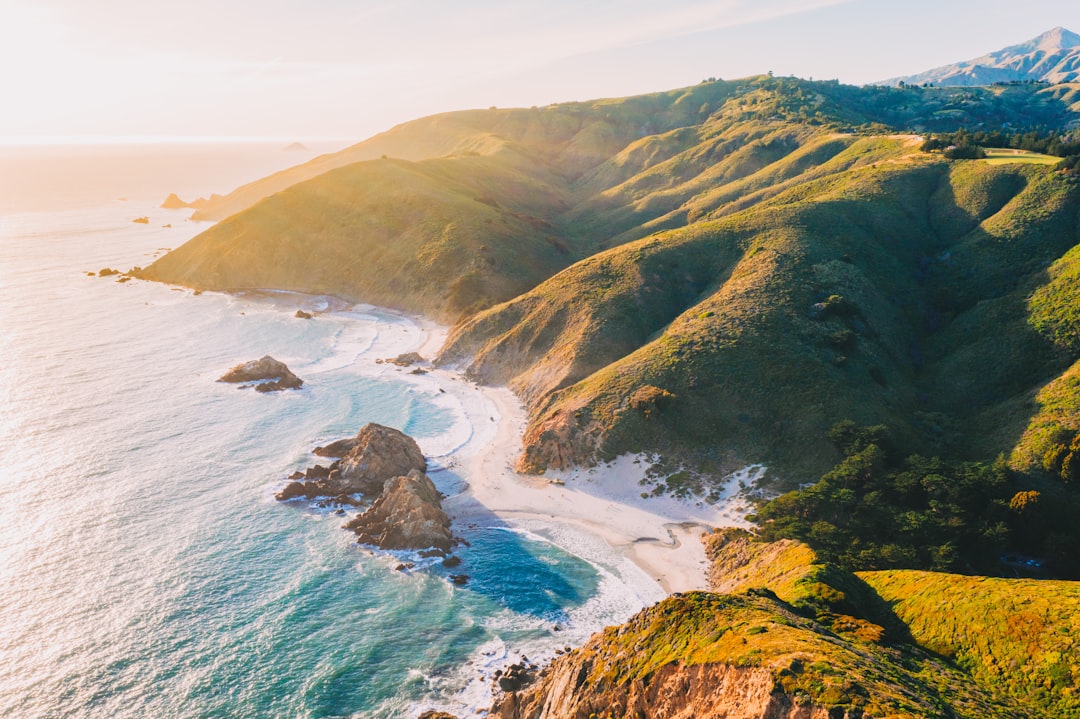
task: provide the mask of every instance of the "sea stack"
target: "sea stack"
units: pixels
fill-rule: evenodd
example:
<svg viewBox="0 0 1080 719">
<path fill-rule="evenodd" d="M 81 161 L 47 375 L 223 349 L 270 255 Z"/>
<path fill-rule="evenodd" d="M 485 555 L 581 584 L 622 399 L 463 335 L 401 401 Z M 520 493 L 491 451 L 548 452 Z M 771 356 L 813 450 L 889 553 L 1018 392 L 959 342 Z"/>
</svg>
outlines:
<svg viewBox="0 0 1080 719">
<path fill-rule="evenodd" d="M 220 377 L 218 381 L 228 383 L 261 382 L 255 386 L 257 391 L 264 392 L 279 391 L 285 389 L 298 389 L 303 385 L 303 381 L 298 377 L 282 362 L 268 355 L 261 358 L 237 365 Z"/>
</svg>

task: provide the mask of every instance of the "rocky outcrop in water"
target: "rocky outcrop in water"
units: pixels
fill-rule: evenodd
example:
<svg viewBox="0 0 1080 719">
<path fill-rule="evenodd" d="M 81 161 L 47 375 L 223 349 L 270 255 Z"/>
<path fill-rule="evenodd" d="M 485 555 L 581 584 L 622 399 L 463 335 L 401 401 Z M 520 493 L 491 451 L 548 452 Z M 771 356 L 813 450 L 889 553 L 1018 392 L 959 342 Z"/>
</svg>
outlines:
<svg viewBox="0 0 1080 719">
<path fill-rule="evenodd" d="M 261 382 L 255 386 L 257 391 L 264 392 L 277 391 L 287 389 L 299 389 L 304 382 L 289 370 L 285 364 L 267 355 L 258 360 L 254 360 L 235 366 L 219 378 L 220 382 L 232 383 Z"/>
<path fill-rule="evenodd" d="M 184 201 L 175 193 L 170 193 L 160 206 L 162 209 L 179 209 L 188 208 L 194 206 Z"/>
<path fill-rule="evenodd" d="M 441 508 L 441 495 L 425 473 L 414 469 L 405 476 L 398 476 L 386 483 L 382 494 L 368 510 L 352 519 L 345 527 L 356 532 L 360 543 L 374 545 L 384 549 L 419 549 L 435 547 L 447 552 L 454 542 L 450 530 L 450 519 Z"/>
<path fill-rule="evenodd" d="M 304 472 L 303 481 L 293 481 L 275 496 L 282 502 L 294 498 L 337 497 L 358 494 L 373 496 L 380 494 L 386 481 L 395 477 L 407 475 L 414 470 L 422 473 L 426 468 L 426 460 L 414 439 L 396 429 L 369 422 L 354 437 L 336 441 L 324 447 L 315 448 L 314 453 L 319 456 L 342 458 L 328 466 L 316 465 Z"/>
<path fill-rule="evenodd" d="M 407 475 L 414 470 L 422 472 L 426 470 L 426 460 L 415 440 L 399 430 L 369 422 L 356 436 L 352 449 L 341 459 L 339 468 L 341 485 L 349 492 L 360 492 L 370 495 L 381 493 L 385 482 L 390 478 Z"/>
<path fill-rule="evenodd" d="M 424 358 L 419 354 L 415 352 L 410 352 L 406 353 L 403 353 L 393 358 L 388 358 L 384 360 L 387 363 L 393 364 L 402 367 L 408 367 L 414 364 L 424 362 Z"/>
</svg>

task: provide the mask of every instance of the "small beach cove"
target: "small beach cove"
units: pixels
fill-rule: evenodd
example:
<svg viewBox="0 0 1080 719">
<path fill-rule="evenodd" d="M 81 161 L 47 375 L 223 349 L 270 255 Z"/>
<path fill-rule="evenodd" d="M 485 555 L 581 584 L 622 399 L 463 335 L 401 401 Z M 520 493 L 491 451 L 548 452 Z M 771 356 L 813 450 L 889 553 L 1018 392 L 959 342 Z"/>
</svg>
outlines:
<svg viewBox="0 0 1080 719">
<path fill-rule="evenodd" d="M 381 334 L 356 362 L 380 362 L 376 373 L 393 373 L 456 404 L 456 414 L 468 424 L 468 430 L 454 433 L 467 438 L 451 449 L 444 442 L 418 440 L 429 461 L 429 474 L 446 496 L 444 506 L 459 528 L 497 525 L 530 531 L 550 539 L 567 551 L 575 552 L 575 541 L 560 543 L 558 537 L 585 534 L 607 546 L 625 568 L 627 562 L 657 585 L 652 592 L 642 583 L 645 601 L 675 592 L 707 589 L 707 563 L 701 536 L 715 527 L 746 525 L 742 517 L 750 510 L 743 499 L 734 496 L 740 480 L 755 479 L 755 470 L 739 472 L 727 479 L 725 497 L 712 506 L 700 499 L 678 499 L 667 496 L 641 498 L 643 480 L 650 465 L 643 456 L 623 456 L 607 464 L 539 475 L 522 475 L 513 469 L 527 420 L 524 406 L 508 388 L 477 385 L 464 378 L 456 369 L 433 367 L 430 362 L 442 346 L 449 329 L 420 318 L 369 307 L 386 318 L 396 317 L 400 330 Z M 383 361 L 413 351 L 426 360 L 418 366 L 424 374 Z"/>
</svg>

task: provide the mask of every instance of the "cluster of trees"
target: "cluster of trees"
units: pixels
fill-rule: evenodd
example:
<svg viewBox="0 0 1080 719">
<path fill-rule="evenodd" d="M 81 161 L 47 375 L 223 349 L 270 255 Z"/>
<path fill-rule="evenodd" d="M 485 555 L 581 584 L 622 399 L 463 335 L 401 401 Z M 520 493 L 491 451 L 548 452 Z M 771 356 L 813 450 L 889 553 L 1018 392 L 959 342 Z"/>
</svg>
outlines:
<svg viewBox="0 0 1080 719">
<path fill-rule="evenodd" d="M 976 571 L 995 573 L 1003 570 L 1001 557 L 1017 553 L 1040 558 L 1033 564 L 1070 577 L 1077 572 L 1075 547 L 1080 540 L 1080 531 L 1073 519 L 1080 503 L 1072 496 L 1048 496 L 1022 484 L 1001 459 L 991 464 L 912 456 L 899 460 L 884 427 L 859 427 L 847 420 L 836 425 L 828 435 L 844 455 L 844 459 L 812 486 L 787 493 L 762 506 L 755 519 L 764 540 L 790 538 L 805 541 L 824 558 L 852 570 L 915 568 L 965 572 Z"/>
<path fill-rule="evenodd" d="M 1067 485 L 1080 485 L 1080 431 L 1070 439 L 1053 444 L 1043 457 L 1043 465 L 1045 470 L 1053 476 L 1060 478 Z"/>
</svg>

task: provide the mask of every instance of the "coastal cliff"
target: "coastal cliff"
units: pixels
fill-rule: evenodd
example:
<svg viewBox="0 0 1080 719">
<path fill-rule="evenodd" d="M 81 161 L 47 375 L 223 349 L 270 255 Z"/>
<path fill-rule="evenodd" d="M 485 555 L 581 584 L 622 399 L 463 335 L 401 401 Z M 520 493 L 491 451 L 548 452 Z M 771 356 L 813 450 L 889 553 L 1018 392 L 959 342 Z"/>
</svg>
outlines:
<svg viewBox="0 0 1080 719">
<path fill-rule="evenodd" d="M 716 588 L 728 593 L 696 592 L 672 596 L 620 625 L 594 635 L 584 646 L 555 659 L 531 686 L 498 696 L 491 713 L 501 719 L 580 719 L 633 716 L 655 719 L 855 719 L 861 717 L 1073 717 L 1078 709 L 1070 687 L 1076 678 L 1053 679 L 1057 670 L 1042 662 L 1048 650 L 1063 663 L 1076 662 L 1080 653 L 1067 629 L 1080 603 L 1080 583 L 991 580 L 921 572 L 868 572 L 855 575 L 821 562 L 809 548 L 797 542 L 760 543 L 742 532 L 724 532 L 710 537 Z M 1057 613 L 1038 611 L 1045 634 L 1024 636 L 1009 629 L 1008 613 L 1027 603 L 1058 606 Z M 941 606 L 961 607 L 945 596 L 956 589 L 984 608 L 1004 604 L 1001 608 L 941 613 Z M 998 583 L 989 594 L 961 587 L 989 582 Z M 1054 602 L 1039 601 L 1039 592 L 1053 594 Z M 1008 667 L 996 659 L 1009 656 Z"/>
</svg>

